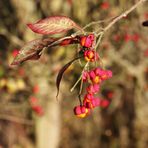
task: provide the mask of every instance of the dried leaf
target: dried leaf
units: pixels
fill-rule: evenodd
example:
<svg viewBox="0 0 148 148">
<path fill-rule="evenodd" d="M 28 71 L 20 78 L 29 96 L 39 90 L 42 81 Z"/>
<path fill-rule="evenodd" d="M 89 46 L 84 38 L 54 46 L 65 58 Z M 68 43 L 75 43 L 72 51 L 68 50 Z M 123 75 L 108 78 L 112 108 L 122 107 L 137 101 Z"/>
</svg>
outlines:
<svg viewBox="0 0 148 148">
<path fill-rule="evenodd" d="M 69 30 L 73 28 L 75 28 L 79 30 L 82 30 L 81 27 L 80 27 L 73 21 L 69 18 L 65 16 L 53 16 L 43 19 L 40 20 L 33 24 L 31 23 L 27 24 L 27 25 L 33 32 L 41 34 L 55 34 L 68 31 Z"/>
<path fill-rule="evenodd" d="M 64 73 L 71 64 L 75 61 L 81 58 L 82 57 L 78 57 L 74 59 L 69 62 L 61 68 L 57 76 L 56 82 L 57 92 L 56 98 L 57 98 L 59 94 L 60 84 Z"/>
<path fill-rule="evenodd" d="M 60 46 L 63 46 L 71 44 L 75 44 L 79 43 L 79 36 L 75 36 L 77 37 L 72 37 L 58 38 L 60 39 L 54 38 L 38 39 L 31 41 L 26 44 L 22 47 L 17 55 L 11 64 L 12 65 L 17 65 L 23 63 L 24 61 L 31 60 L 35 60 L 39 59 L 42 53 L 42 50 L 46 47 Z"/>
<path fill-rule="evenodd" d="M 51 38 L 52 39 L 48 39 L 48 41 L 46 41 L 43 39 L 37 39 L 29 42 L 22 47 L 17 55 L 11 64 L 12 65 L 17 65 L 23 63 L 24 61 L 31 60 L 35 60 L 39 59 L 41 55 L 41 51 L 42 51 L 44 47 L 47 47 L 47 45 L 53 43 L 55 40 Z"/>
</svg>

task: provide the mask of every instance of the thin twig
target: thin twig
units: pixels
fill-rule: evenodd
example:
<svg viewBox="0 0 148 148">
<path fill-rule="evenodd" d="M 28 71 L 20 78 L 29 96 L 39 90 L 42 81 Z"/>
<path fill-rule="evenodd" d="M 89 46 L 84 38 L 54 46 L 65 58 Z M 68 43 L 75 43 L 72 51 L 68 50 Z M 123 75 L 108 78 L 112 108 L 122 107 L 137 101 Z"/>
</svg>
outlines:
<svg viewBox="0 0 148 148">
<path fill-rule="evenodd" d="M 75 83 L 71 89 L 69 90 L 72 92 L 80 81 L 81 81 L 83 72 L 87 67 L 89 63 L 90 62 L 87 62 L 84 67 L 79 78 Z M 81 87 L 79 94 L 81 93 L 81 89 L 82 89 Z"/>
<path fill-rule="evenodd" d="M 96 44 L 95 48 L 97 48 L 99 45 L 104 34 L 104 32 L 100 32 L 99 34 L 99 38 Z"/>
<path fill-rule="evenodd" d="M 79 78 L 70 90 L 72 92 L 80 81 L 81 81 L 82 76 L 82 74 Z"/>
<path fill-rule="evenodd" d="M 111 17 L 113 18 L 106 19 L 104 20 L 94 21 L 90 23 L 83 27 L 83 30 L 93 25 L 94 25 L 106 22 L 113 20 L 115 17 Z"/>
<path fill-rule="evenodd" d="M 144 2 L 148 1 L 146 0 L 139 0 L 138 2 L 134 4 L 131 8 L 127 10 L 117 17 L 109 24 L 104 28 L 104 32 L 105 32 L 110 29 L 113 25 L 121 19 L 125 17 L 131 12 L 135 9 L 141 4 Z"/>
</svg>

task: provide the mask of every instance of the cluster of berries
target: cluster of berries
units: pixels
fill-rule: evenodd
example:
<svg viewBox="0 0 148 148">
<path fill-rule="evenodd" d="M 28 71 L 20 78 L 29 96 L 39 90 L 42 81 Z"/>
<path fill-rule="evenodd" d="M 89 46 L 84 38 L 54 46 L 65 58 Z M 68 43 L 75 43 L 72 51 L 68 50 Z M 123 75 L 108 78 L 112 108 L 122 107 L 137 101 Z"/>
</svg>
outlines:
<svg viewBox="0 0 148 148">
<path fill-rule="evenodd" d="M 112 72 L 109 70 L 104 70 L 99 67 L 89 71 L 84 71 L 82 75 L 82 78 L 83 82 L 88 83 L 88 85 L 86 89 L 86 93 L 87 92 L 84 96 L 84 98 L 83 103 L 78 106 L 77 105 L 74 109 L 74 112 L 77 117 L 81 117 L 81 118 L 85 117 L 89 114 L 92 109 L 98 106 L 108 106 L 109 104 L 110 103 L 106 100 L 103 100 L 98 97 L 95 97 L 95 93 L 96 94 L 99 92 L 101 83 L 105 80 L 106 80 L 112 77 Z"/>
<path fill-rule="evenodd" d="M 82 79 L 84 83 L 88 83 L 86 90 L 87 93 L 84 96 L 84 98 L 82 102 L 80 97 L 80 105 L 76 106 L 74 109 L 74 113 L 77 117 L 81 117 L 81 118 L 85 117 L 89 114 L 92 109 L 98 106 L 102 106 L 105 107 L 109 105 L 109 103 L 108 101 L 104 99 L 100 99 L 100 98 L 95 96 L 99 91 L 100 90 L 100 86 L 103 81 L 108 79 L 112 77 L 112 72 L 109 70 L 104 70 L 98 67 L 89 71 L 83 71 L 82 74 Z M 95 43 L 95 38 L 94 34 L 89 34 L 88 36 L 84 36 L 80 38 L 80 45 L 82 46 L 82 50 L 81 48 L 80 53 L 82 53 L 84 58 L 87 62 L 93 62 L 97 60 L 98 59 L 98 55 L 94 49 Z"/>
<path fill-rule="evenodd" d="M 82 117 L 82 118 L 86 116 L 90 113 L 91 109 L 92 109 L 98 106 L 104 106 L 105 103 L 106 107 L 109 103 L 108 101 L 100 99 L 101 98 L 95 97 L 95 93 L 96 94 L 99 92 L 101 83 L 105 80 L 106 80 L 112 77 L 112 72 L 109 70 L 104 70 L 98 67 L 99 68 L 96 68 L 90 71 L 84 71 L 82 75 L 82 78 L 83 82 L 87 83 L 89 84 L 86 89 L 86 93 L 87 92 L 84 96 L 83 104 L 80 105 L 75 107 L 74 110 L 75 115 L 79 116 L 77 117 Z"/>
</svg>

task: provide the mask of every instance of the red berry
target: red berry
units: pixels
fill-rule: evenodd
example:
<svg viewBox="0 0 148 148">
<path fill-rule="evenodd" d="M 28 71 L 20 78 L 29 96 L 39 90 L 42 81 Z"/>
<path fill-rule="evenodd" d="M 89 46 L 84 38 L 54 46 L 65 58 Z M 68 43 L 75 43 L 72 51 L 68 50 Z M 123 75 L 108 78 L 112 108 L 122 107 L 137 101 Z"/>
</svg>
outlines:
<svg viewBox="0 0 148 148">
<path fill-rule="evenodd" d="M 91 85 L 90 84 L 87 88 L 87 92 L 90 94 L 96 94 L 99 90 L 99 85 L 95 84 Z"/>
<path fill-rule="evenodd" d="M 74 112 L 76 116 L 77 115 L 81 114 L 81 106 L 77 106 L 74 108 Z"/>
<path fill-rule="evenodd" d="M 37 85 L 36 84 L 33 88 L 33 93 L 35 93 L 35 94 L 39 92 L 39 86 Z"/>
<path fill-rule="evenodd" d="M 109 8 L 110 6 L 108 2 L 104 2 L 101 4 L 101 8 L 105 10 Z"/>
<path fill-rule="evenodd" d="M 89 48 L 92 47 L 94 40 L 95 36 L 94 38 L 94 34 L 91 34 L 87 36 L 82 36 L 80 39 L 80 44 L 81 46 Z"/>
<path fill-rule="evenodd" d="M 84 99 L 88 99 L 91 100 L 95 97 L 93 95 L 88 93 L 88 95 L 87 93 L 84 97 Z"/>
<path fill-rule="evenodd" d="M 121 36 L 117 34 L 116 33 L 113 37 L 113 40 L 117 42 L 121 40 Z"/>
<path fill-rule="evenodd" d="M 131 38 L 134 42 L 138 42 L 140 38 L 140 35 L 139 34 L 135 34 L 131 36 Z"/>
<path fill-rule="evenodd" d="M 38 103 L 38 99 L 36 97 L 32 96 L 29 98 L 29 99 L 31 106 L 37 105 Z"/>
<path fill-rule="evenodd" d="M 147 57 L 148 57 L 148 47 L 144 52 L 144 56 Z"/>
<path fill-rule="evenodd" d="M 94 62 L 95 60 L 95 51 L 93 50 L 86 50 L 84 53 L 84 57 L 86 61 Z"/>
<path fill-rule="evenodd" d="M 131 41 L 132 38 L 130 34 L 125 34 L 124 39 L 125 42 L 127 42 Z"/>
<path fill-rule="evenodd" d="M 97 98 L 93 99 L 94 108 L 95 107 L 100 106 L 101 102 L 102 101 L 98 98 Z"/>
<path fill-rule="evenodd" d="M 97 68 L 95 69 L 94 70 L 94 71 L 96 75 L 100 75 L 102 71 L 101 68 Z"/>
<path fill-rule="evenodd" d="M 110 102 L 107 100 L 101 100 L 101 105 L 100 103 L 101 107 L 105 108 L 109 106 Z"/>
<path fill-rule="evenodd" d="M 83 71 L 82 74 L 82 79 L 85 83 L 89 78 L 89 73 L 87 71 Z"/>
<path fill-rule="evenodd" d="M 101 80 L 99 76 L 95 76 L 94 80 L 93 78 L 92 81 L 93 83 L 98 84 L 102 81 Z"/>
<path fill-rule="evenodd" d="M 107 97 L 110 99 L 112 99 L 114 95 L 114 93 L 115 92 L 111 91 L 107 93 Z"/>
<path fill-rule="evenodd" d="M 44 114 L 43 109 L 41 106 L 37 105 L 38 106 L 33 106 L 32 108 L 33 110 L 37 115 L 42 116 Z"/>
<path fill-rule="evenodd" d="M 18 49 L 14 49 L 12 52 L 13 57 L 15 57 L 19 54 L 19 50 Z"/>
<path fill-rule="evenodd" d="M 93 70 L 89 72 L 90 79 L 94 79 L 96 75 L 94 71 Z"/>
<path fill-rule="evenodd" d="M 86 117 L 86 114 L 87 116 L 89 112 L 89 108 L 88 110 L 85 106 L 76 106 L 74 109 L 74 114 L 78 117 L 82 118 Z"/>
</svg>

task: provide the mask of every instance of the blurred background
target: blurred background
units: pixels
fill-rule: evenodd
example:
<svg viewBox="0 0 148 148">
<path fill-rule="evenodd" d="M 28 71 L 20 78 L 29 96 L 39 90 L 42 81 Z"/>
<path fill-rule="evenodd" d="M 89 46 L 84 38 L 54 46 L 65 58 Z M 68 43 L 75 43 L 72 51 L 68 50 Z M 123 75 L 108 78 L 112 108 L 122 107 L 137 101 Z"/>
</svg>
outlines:
<svg viewBox="0 0 148 148">
<path fill-rule="evenodd" d="M 46 50 L 39 61 L 34 61 L 26 62 L 22 65 L 11 69 L 9 65 L 17 54 L 20 48 L 28 41 L 42 37 L 41 35 L 37 35 L 27 28 L 26 24 L 30 22 L 35 22 L 39 19 L 54 15 L 62 15 L 67 16 L 82 26 L 84 26 L 90 22 L 109 18 L 117 16 L 122 12 L 131 7 L 137 0 L 132 0 L 128 1 L 124 0 L 110 0 L 108 1 L 98 0 L 11 0 L 0 0 L 0 148 L 148 148 L 148 43 L 148 28 L 141 25 L 144 20 L 148 20 L 148 2 L 146 2 L 126 17 L 114 25 L 105 35 L 99 47 L 99 53 L 106 68 L 113 71 L 113 77 L 102 85 L 99 96 L 108 100 L 110 106 L 106 107 L 96 108 L 89 117 L 82 119 L 77 118 L 73 113 L 74 106 L 78 105 L 78 100 L 76 95 L 80 88 L 76 88 L 71 94 L 70 89 L 80 75 L 82 68 L 78 62 L 72 65 L 66 72 L 63 78 L 60 91 L 59 100 L 56 100 L 56 86 L 55 82 L 58 71 L 61 67 L 75 57 L 77 49 L 77 45 L 73 45 L 62 47 L 56 47 Z M 95 30 L 101 26 L 99 24 L 89 29 L 89 31 Z M 67 36 L 74 32 L 74 30 L 65 34 L 60 36 Z"/>
</svg>

